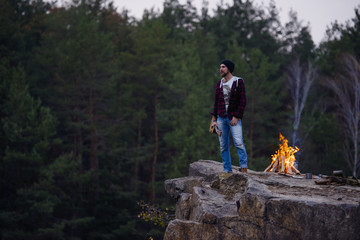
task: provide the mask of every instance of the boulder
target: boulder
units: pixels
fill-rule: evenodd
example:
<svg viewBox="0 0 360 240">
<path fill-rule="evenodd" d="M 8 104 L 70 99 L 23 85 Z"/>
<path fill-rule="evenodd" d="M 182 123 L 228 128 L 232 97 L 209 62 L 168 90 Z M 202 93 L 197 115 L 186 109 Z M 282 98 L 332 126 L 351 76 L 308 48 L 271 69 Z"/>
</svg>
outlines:
<svg viewBox="0 0 360 240">
<path fill-rule="evenodd" d="M 330 239 L 339 240 L 360 239 L 360 187 L 350 186 L 316 185 L 314 179 L 298 178 L 272 173 L 259 172 L 248 170 L 248 174 L 239 172 L 237 167 L 233 167 L 234 173 L 224 173 L 222 164 L 218 162 L 209 160 L 201 160 L 190 164 L 188 177 L 173 179 L 165 181 L 165 188 L 170 196 L 177 199 L 175 218 L 168 225 L 163 239 L 170 240 L 202 240 L 217 239 L 221 240 L 250 239 Z"/>
</svg>

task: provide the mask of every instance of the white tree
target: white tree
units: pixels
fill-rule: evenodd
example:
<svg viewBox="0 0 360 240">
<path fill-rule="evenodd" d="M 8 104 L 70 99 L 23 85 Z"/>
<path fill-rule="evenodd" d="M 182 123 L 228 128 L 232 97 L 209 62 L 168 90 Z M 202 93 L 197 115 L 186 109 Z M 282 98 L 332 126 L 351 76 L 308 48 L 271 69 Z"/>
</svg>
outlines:
<svg viewBox="0 0 360 240">
<path fill-rule="evenodd" d="M 301 116 L 303 112 L 308 95 L 311 86 L 315 80 L 318 76 L 318 69 L 314 66 L 312 62 L 308 61 L 307 66 L 302 66 L 299 59 L 296 59 L 289 65 L 287 73 L 287 82 L 290 93 L 293 100 L 294 108 L 293 132 L 292 135 L 292 145 L 296 144 L 299 127 L 300 126 Z"/>
<path fill-rule="evenodd" d="M 349 54 L 344 54 L 340 59 L 339 63 L 340 69 L 337 73 L 334 78 L 327 78 L 326 81 L 327 86 L 337 95 L 336 104 L 339 111 L 339 115 L 343 123 L 343 129 L 345 133 L 349 138 L 350 142 L 345 142 L 345 151 L 347 163 L 352 170 L 354 176 L 356 176 L 359 169 L 359 144 L 360 134 L 359 130 L 360 116 L 360 63 L 355 57 Z"/>
</svg>

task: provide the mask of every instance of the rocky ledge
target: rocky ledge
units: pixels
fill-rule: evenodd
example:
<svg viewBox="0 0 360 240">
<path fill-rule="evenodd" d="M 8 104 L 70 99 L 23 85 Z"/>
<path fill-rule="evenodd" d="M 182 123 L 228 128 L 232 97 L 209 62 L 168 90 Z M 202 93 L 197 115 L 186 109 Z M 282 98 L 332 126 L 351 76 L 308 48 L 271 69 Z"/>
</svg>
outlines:
<svg viewBox="0 0 360 240">
<path fill-rule="evenodd" d="M 168 194 L 177 199 L 175 218 L 168 225 L 164 236 L 164 240 L 230 240 L 249 239 L 253 240 L 260 239 L 268 240 L 275 239 L 318 239 L 339 240 L 360 239 L 360 187 L 347 186 L 315 185 L 315 179 L 295 178 L 272 173 L 257 172 L 249 170 L 248 173 L 240 173 L 237 167 L 233 167 L 234 173 L 224 173 L 221 163 L 208 160 L 201 160 L 191 164 L 189 168 L 189 176 L 165 181 L 165 187 Z"/>
</svg>

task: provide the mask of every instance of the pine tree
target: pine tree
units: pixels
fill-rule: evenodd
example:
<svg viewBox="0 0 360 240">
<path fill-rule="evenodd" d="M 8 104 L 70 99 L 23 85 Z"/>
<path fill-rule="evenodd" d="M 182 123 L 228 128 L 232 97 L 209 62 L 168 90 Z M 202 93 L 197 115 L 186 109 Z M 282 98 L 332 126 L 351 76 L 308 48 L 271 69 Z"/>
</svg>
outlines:
<svg viewBox="0 0 360 240">
<path fill-rule="evenodd" d="M 1 228 L 2 239 L 25 239 L 40 234 L 38 229 L 51 227 L 51 217 L 58 200 L 48 189 L 44 189 L 37 184 L 41 181 L 42 172 L 51 161 L 49 154 L 55 143 L 56 121 L 48 108 L 41 106 L 41 101 L 35 99 L 30 95 L 23 68 L 21 66 L 8 70 L 7 76 L 2 75 L 1 91 L 4 97 L 1 102 L 1 123 L 0 138 L 3 146 L 0 157 L 1 165 L 0 171 L 2 176 L 0 184 L 1 192 Z"/>
</svg>

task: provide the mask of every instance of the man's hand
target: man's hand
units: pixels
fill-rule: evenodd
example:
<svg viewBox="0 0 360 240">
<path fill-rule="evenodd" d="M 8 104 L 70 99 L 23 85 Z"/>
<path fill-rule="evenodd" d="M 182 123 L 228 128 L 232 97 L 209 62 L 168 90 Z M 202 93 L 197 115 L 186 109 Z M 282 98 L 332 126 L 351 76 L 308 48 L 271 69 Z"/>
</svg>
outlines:
<svg viewBox="0 0 360 240">
<path fill-rule="evenodd" d="M 230 123 L 231 127 L 232 126 L 238 125 L 237 124 L 239 120 L 239 118 L 233 117 Z"/>
</svg>

